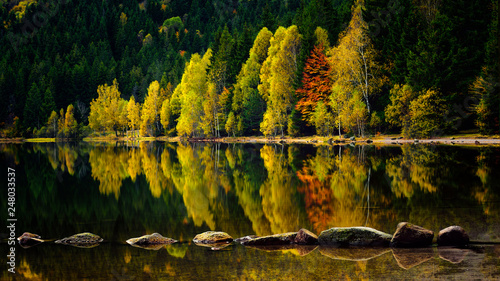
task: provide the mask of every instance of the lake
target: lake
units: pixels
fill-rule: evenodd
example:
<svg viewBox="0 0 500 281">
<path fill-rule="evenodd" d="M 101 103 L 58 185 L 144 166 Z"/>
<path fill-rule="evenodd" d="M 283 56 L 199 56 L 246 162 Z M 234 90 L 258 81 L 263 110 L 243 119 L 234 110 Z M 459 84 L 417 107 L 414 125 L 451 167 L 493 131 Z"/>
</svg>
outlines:
<svg viewBox="0 0 500 281">
<path fill-rule="evenodd" d="M 483 146 L 466 147 L 406 144 L 391 146 L 335 146 L 142 142 L 138 143 L 82 143 L 0 144 L 0 165 L 6 176 L 8 167 L 15 169 L 16 191 L 16 237 L 26 231 L 38 234 L 50 241 L 27 249 L 16 246 L 16 275 L 3 270 L 3 280 L 240 280 L 423 279 L 500 279 L 500 148 Z M 253 234 L 261 236 L 298 230 L 303 227 L 317 234 L 328 228 L 344 226 L 367 226 L 392 234 L 402 220 L 433 230 L 436 237 L 439 230 L 451 225 L 460 225 L 467 231 L 471 239 L 479 243 L 465 249 L 434 247 L 418 249 L 303 247 L 252 248 L 234 244 L 219 250 L 194 245 L 191 241 L 195 235 L 208 230 L 223 230 L 235 238 Z M 136 248 L 124 243 L 127 239 L 155 232 L 182 242 L 155 250 Z M 80 248 L 52 243 L 57 239 L 88 231 L 101 236 L 105 241 L 95 248 Z M 0 249 L 4 258 L 9 252 L 7 228 L 2 228 Z M 7 194 L 5 187 L 0 197 L 3 208 L 0 219 L 7 224 Z"/>
</svg>

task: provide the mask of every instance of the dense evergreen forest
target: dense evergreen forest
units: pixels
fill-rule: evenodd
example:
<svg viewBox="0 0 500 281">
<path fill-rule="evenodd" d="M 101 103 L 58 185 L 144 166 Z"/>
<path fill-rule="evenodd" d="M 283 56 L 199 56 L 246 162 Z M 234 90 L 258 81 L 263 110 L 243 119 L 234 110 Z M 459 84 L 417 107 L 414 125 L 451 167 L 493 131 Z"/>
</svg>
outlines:
<svg viewBox="0 0 500 281">
<path fill-rule="evenodd" d="M 0 100 L 1 136 L 74 138 L 111 132 L 122 135 L 126 132 L 148 136 L 216 137 L 250 135 L 280 136 L 321 135 L 374 135 L 379 133 L 400 132 L 406 137 L 425 137 L 467 131 L 478 131 L 483 134 L 499 133 L 500 126 L 499 56 L 498 37 L 498 0 L 310 0 L 209 0 L 205 1 L 149 0 L 142 1 L 128 0 L 79 1 L 67 0 L 15 1 L 2 0 L 0 10 Z"/>
</svg>

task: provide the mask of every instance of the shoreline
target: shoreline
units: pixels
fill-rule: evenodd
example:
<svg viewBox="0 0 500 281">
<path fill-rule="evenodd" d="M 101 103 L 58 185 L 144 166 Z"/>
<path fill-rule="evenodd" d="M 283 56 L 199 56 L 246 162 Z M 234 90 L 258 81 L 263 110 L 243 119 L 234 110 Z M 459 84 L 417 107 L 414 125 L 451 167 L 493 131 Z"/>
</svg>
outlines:
<svg viewBox="0 0 500 281">
<path fill-rule="evenodd" d="M 418 144 L 445 145 L 454 145 L 495 146 L 500 145 L 500 135 L 490 136 L 464 135 L 447 136 L 424 139 L 404 139 L 397 135 L 385 135 L 372 138 L 355 138 L 354 140 L 342 138 L 338 136 L 330 137 L 311 136 L 305 137 L 285 137 L 267 138 L 263 136 L 243 137 L 200 138 L 164 137 L 166 136 L 156 137 L 133 138 L 121 137 L 97 137 L 93 138 L 89 137 L 82 139 L 83 142 L 138 142 L 149 141 L 172 142 L 195 142 L 218 143 L 246 143 L 250 144 L 254 143 L 265 144 L 300 144 L 323 145 L 349 145 L 347 144 L 362 145 L 372 144 L 379 145 L 399 145 L 411 143 Z M 52 138 L 36 138 L 30 139 L 16 138 L 12 139 L 0 138 L 0 143 L 42 143 L 71 142 L 75 140 L 59 140 Z"/>
</svg>

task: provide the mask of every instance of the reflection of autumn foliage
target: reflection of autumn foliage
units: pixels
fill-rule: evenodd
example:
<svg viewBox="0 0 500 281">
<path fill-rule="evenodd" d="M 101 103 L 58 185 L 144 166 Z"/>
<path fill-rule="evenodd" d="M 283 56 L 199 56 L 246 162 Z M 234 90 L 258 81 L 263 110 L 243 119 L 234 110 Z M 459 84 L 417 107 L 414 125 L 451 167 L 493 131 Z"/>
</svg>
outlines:
<svg viewBox="0 0 500 281">
<path fill-rule="evenodd" d="M 299 179 L 303 184 L 303 186 L 298 188 L 298 192 L 304 193 L 305 197 L 305 205 L 309 221 L 313 224 L 314 231 L 319 232 L 328 228 L 333 219 L 334 211 L 332 201 L 332 189 L 323 182 L 318 179 L 318 177 L 311 168 L 304 164 L 303 170 L 296 172 Z"/>
<path fill-rule="evenodd" d="M 251 221 L 253 229 L 256 235 L 262 236 L 265 235 L 272 234 L 270 224 L 263 211 L 262 206 L 261 198 L 259 194 L 261 183 L 258 178 L 252 177 L 252 174 L 246 173 L 243 168 L 245 161 L 249 161 L 248 159 L 244 159 L 242 146 L 235 149 L 239 157 L 235 157 L 235 154 L 231 148 L 227 148 L 225 154 L 232 172 L 235 192 L 238 198 L 238 203 L 242 208 L 247 218 Z M 259 172 L 254 170 L 253 173 L 257 173 Z M 252 169 L 256 169 L 253 165 Z M 240 166 L 237 166 L 239 162 Z"/>
<path fill-rule="evenodd" d="M 161 196 L 162 191 L 166 188 L 167 182 L 160 163 L 160 148 L 155 146 L 151 146 L 151 152 L 146 144 L 147 143 L 142 142 L 140 146 L 141 148 L 141 161 L 143 174 L 144 174 L 149 185 L 150 190 L 153 196 L 157 198 Z"/>
<path fill-rule="evenodd" d="M 419 189 L 426 192 L 433 193 L 437 191 L 437 179 L 439 178 L 439 174 L 444 172 L 447 167 L 441 167 L 436 170 L 436 163 L 438 159 L 438 156 L 436 152 L 432 151 L 430 147 L 422 145 L 403 144 L 402 149 L 402 155 L 387 160 L 386 173 L 389 178 L 391 178 L 391 188 L 394 194 L 398 197 L 405 197 L 410 198 L 414 194 L 415 190 Z"/>
<path fill-rule="evenodd" d="M 378 194 L 370 188 L 370 175 L 372 169 L 369 162 L 365 159 L 363 148 L 356 148 L 352 149 L 338 148 L 336 156 L 333 148 L 318 148 L 316 155 L 312 158 L 305 161 L 301 171 L 297 171 L 297 177 L 302 183 L 298 189 L 304 196 L 306 210 L 308 217 L 316 232 L 332 227 L 353 226 L 366 225 L 377 228 L 384 223 L 387 213 L 382 216 L 378 213 L 369 212 L 368 205 L 375 206 L 387 206 L 389 202 L 383 195 Z"/>
<path fill-rule="evenodd" d="M 498 178 L 498 172 L 496 175 L 492 170 L 492 166 L 494 165 L 498 166 L 498 162 L 500 162 L 500 157 L 497 156 L 497 159 L 491 159 L 491 152 L 485 149 L 481 149 L 480 154 L 476 157 L 477 167 L 476 176 L 480 179 L 481 185 L 475 188 L 473 196 L 478 202 L 482 204 L 485 214 L 490 215 L 490 218 L 496 218 L 500 217 L 500 209 L 497 204 L 494 203 L 499 201 L 498 194 L 495 190 L 495 186 L 498 186 L 499 179 Z"/>
<path fill-rule="evenodd" d="M 189 216 L 193 219 L 194 224 L 197 226 L 201 226 L 204 222 L 213 230 L 215 229 L 215 221 L 210 207 L 213 200 L 217 195 L 217 193 L 211 191 L 211 187 L 205 184 L 204 178 L 205 170 L 200 160 L 200 155 L 194 151 L 190 145 L 182 145 L 182 144 L 177 147 L 178 164 L 174 164 L 174 172 L 172 175 L 173 181 L 177 190 L 181 193 Z"/>
<path fill-rule="evenodd" d="M 89 161 L 92 171 L 92 177 L 100 182 L 99 189 L 100 193 L 108 195 L 113 193 L 118 200 L 121 186 L 123 180 L 128 177 L 127 168 L 128 153 L 123 153 L 115 152 L 111 146 L 107 148 L 95 148 L 90 151 L 89 157 Z"/>
<path fill-rule="evenodd" d="M 282 151 L 278 151 L 283 147 L 278 147 L 266 145 L 261 150 L 261 156 L 264 162 L 264 165 L 268 172 L 268 178 L 262 185 L 260 189 L 260 194 L 262 198 L 262 206 L 264 213 L 269 221 L 273 233 L 281 233 L 291 231 L 296 231 L 299 227 L 299 211 L 295 197 L 296 190 L 294 187 L 293 174 L 288 167 L 285 156 Z"/>
</svg>

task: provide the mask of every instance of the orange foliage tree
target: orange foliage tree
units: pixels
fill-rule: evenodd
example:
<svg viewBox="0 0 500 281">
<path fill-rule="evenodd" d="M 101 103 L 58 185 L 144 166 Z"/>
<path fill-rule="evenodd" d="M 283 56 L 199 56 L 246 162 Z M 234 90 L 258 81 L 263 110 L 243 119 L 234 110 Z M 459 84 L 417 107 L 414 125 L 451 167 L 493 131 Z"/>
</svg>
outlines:
<svg viewBox="0 0 500 281">
<path fill-rule="evenodd" d="M 296 105 L 296 109 L 302 113 L 304 122 L 305 120 L 309 125 L 313 125 L 313 114 L 315 110 L 317 102 L 322 101 L 326 103 L 331 92 L 331 87 L 330 74 L 331 68 L 327 60 L 327 58 L 324 52 L 324 46 L 321 44 L 314 47 L 310 55 L 306 61 L 303 74 L 302 85 L 296 92 L 299 101 Z"/>
</svg>

